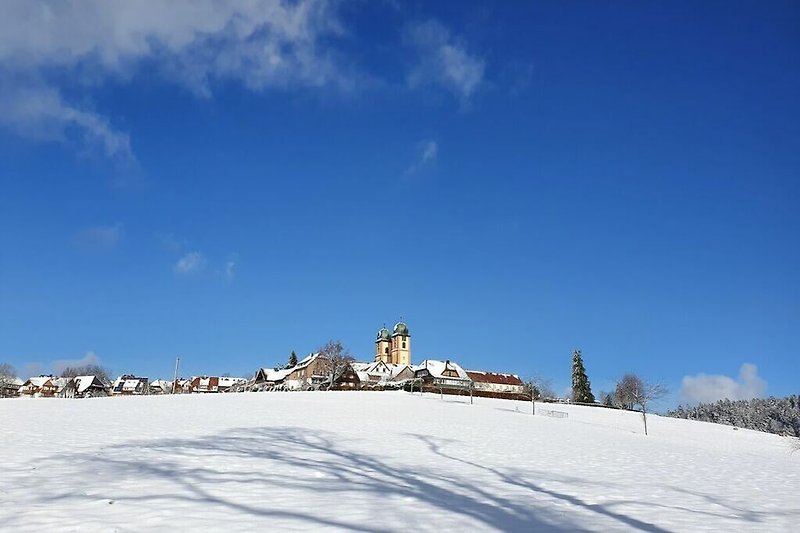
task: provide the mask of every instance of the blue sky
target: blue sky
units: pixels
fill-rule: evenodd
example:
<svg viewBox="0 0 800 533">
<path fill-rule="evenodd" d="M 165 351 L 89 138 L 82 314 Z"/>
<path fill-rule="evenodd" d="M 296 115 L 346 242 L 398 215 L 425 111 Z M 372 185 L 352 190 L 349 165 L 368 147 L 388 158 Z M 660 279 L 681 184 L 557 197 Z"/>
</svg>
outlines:
<svg viewBox="0 0 800 533">
<path fill-rule="evenodd" d="M 332 338 L 341 339 L 359 359 L 371 359 L 376 329 L 405 317 L 413 334 L 413 359 L 453 358 L 466 367 L 546 376 L 562 391 L 569 385 L 571 350 L 580 347 L 595 392 L 611 389 L 620 375 L 632 370 L 672 388 L 670 403 L 699 397 L 795 394 L 800 365 L 793 349 L 800 327 L 800 103 L 800 10 L 795 3 L 502 2 L 469 3 L 308 1 L 292 2 L 97 2 L 24 1 L 4 3 L 0 32 L 0 356 L 23 372 L 50 371 L 66 360 L 96 360 L 117 372 L 169 377 L 178 354 L 185 374 L 251 374 L 257 367 L 282 364 L 292 350 L 305 355 Z"/>
</svg>

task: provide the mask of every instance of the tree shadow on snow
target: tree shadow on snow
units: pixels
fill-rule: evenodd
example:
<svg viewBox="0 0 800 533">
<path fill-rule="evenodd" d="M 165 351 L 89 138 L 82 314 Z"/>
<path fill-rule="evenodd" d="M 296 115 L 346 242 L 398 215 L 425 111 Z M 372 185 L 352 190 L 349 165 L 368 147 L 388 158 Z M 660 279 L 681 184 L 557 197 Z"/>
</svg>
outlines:
<svg viewBox="0 0 800 533">
<path fill-rule="evenodd" d="M 63 454 L 44 460 L 46 467 L 80 464 L 80 470 L 93 472 L 93 478 L 101 480 L 91 491 L 66 491 L 38 494 L 36 503 L 96 501 L 100 499 L 134 502 L 141 508 L 165 509 L 180 508 L 186 504 L 217 507 L 228 515 L 276 521 L 294 528 L 330 528 L 357 531 L 397 531 L 411 529 L 438 529 L 438 523 L 456 523 L 506 531 L 587 531 L 584 527 L 563 510 L 538 506 L 518 490 L 520 482 L 511 477 L 502 480 L 509 490 L 502 486 L 489 489 L 467 475 L 454 475 L 459 469 L 428 472 L 421 468 L 392 464 L 377 449 L 373 455 L 354 451 L 324 432 L 292 427 L 233 429 L 221 434 L 188 439 L 172 438 L 139 441 L 107 447 L 94 454 Z M 652 531 L 659 529 L 619 516 L 620 524 Z M 285 500 L 287 493 L 299 498 L 288 505 Z M 354 501 L 363 508 L 353 509 Z M 365 509 L 374 505 L 382 510 Z M 332 507 L 324 502 L 338 502 Z"/>
<path fill-rule="evenodd" d="M 672 505 L 646 500 L 633 500 L 629 499 L 610 501 L 599 504 L 586 502 L 575 496 L 548 489 L 525 478 L 549 479 L 573 486 L 592 484 L 583 478 L 554 477 L 552 473 L 539 473 L 528 471 L 524 476 L 517 472 L 504 472 L 498 469 L 475 463 L 445 452 L 444 449 L 448 444 L 457 442 L 450 439 L 442 439 L 426 435 L 409 434 L 424 443 L 433 454 L 451 461 L 492 474 L 497 479 L 507 486 L 520 487 L 526 489 L 534 494 L 550 496 L 553 500 L 563 502 L 596 515 L 611 519 L 623 528 L 652 532 L 664 532 L 668 530 L 655 525 L 614 511 L 613 508 L 623 506 L 637 506 L 662 509 L 667 512 L 679 512 L 695 514 L 702 518 L 716 518 L 733 519 L 754 524 L 763 524 L 768 517 L 797 515 L 800 510 L 772 510 L 768 512 L 743 509 L 726 502 L 720 497 L 678 487 L 661 485 L 665 488 L 693 499 L 720 509 L 720 512 L 696 509 L 686 506 Z M 601 494 L 609 486 L 609 482 L 597 483 L 597 493 Z"/>
</svg>

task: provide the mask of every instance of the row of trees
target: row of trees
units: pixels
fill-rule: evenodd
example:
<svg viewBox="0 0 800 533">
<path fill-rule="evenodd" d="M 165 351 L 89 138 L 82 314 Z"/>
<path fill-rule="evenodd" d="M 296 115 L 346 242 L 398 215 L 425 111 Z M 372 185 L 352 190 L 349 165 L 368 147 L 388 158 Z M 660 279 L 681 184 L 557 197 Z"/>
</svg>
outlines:
<svg viewBox="0 0 800 533">
<path fill-rule="evenodd" d="M 687 407 L 681 406 L 674 410 L 668 412 L 666 416 L 717 423 L 772 433 L 791 436 L 800 437 L 800 396 L 794 395 L 783 398 L 759 398 L 747 400 L 720 400 L 716 402 Z"/>
</svg>

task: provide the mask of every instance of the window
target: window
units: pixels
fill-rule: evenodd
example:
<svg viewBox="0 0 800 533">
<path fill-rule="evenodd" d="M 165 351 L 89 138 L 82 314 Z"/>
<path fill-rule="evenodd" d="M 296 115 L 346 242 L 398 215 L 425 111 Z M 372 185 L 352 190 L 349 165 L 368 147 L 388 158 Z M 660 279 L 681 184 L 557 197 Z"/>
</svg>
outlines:
<svg viewBox="0 0 800 533">
<path fill-rule="evenodd" d="M 402 342 L 402 348 L 405 349 L 406 347 L 406 342 L 404 342 L 406 341 Z"/>
</svg>

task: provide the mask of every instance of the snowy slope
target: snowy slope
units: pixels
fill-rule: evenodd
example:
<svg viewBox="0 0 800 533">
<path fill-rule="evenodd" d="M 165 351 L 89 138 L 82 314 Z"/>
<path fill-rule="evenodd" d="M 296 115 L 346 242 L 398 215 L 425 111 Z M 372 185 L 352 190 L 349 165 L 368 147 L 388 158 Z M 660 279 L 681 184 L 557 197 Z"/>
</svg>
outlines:
<svg viewBox="0 0 800 533">
<path fill-rule="evenodd" d="M 570 413 L 566 420 L 530 414 L 528 403 L 477 398 L 472 406 L 462 398 L 392 392 L 298 392 L 108 398 L 87 400 L 25 399 L 0 401 L 2 474 L 0 478 L 0 523 L 3 531 L 148 531 L 292 529 L 518 531 L 796 531 L 800 520 L 800 453 L 791 453 L 786 438 L 687 420 L 650 417 L 650 436 L 643 436 L 639 415 L 596 408 L 538 405 Z"/>
</svg>

